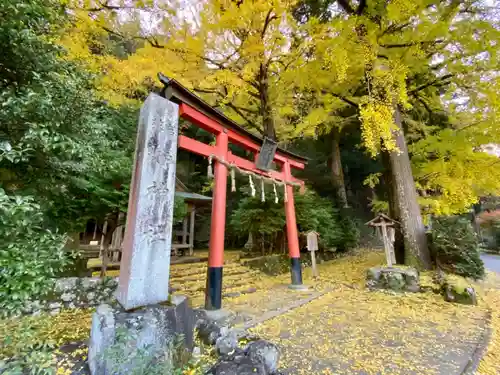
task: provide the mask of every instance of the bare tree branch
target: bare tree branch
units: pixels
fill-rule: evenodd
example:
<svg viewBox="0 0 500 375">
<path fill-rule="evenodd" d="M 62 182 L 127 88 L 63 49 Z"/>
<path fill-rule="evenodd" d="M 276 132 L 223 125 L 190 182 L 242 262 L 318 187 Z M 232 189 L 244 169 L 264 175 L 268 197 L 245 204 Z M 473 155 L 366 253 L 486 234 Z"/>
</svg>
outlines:
<svg viewBox="0 0 500 375">
<path fill-rule="evenodd" d="M 333 93 L 324 92 L 324 93 L 329 94 L 343 101 L 348 104 L 357 108 L 359 108 L 359 104 L 358 104 L 351 100 L 341 95 Z"/>
<path fill-rule="evenodd" d="M 227 103 L 226 105 L 235 111 L 239 116 L 245 120 L 247 126 L 259 132 L 259 134 L 264 135 L 264 131 L 258 126 L 248 119 L 246 115 L 244 113 L 243 115 L 242 108 L 240 107 L 238 107 L 230 103 Z"/>
<path fill-rule="evenodd" d="M 398 25 L 399 24 L 391 24 L 387 29 L 382 32 L 381 36 L 388 34 L 393 34 L 403 30 L 403 29 L 412 24 L 409 22 Z"/>
<path fill-rule="evenodd" d="M 451 74 L 447 74 L 443 76 L 436 79 L 432 81 L 419 86 L 414 89 L 413 89 L 408 92 L 409 94 L 413 94 L 424 89 L 428 87 L 440 85 L 438 86 L 441 86 L 450 82 L 444 82 L 447 80 L 453 77 L 455 75 Z"/>
<path fill-rule="evenodd" d="M 393 48 L 402 48 L 414 46 L 419 45 L 433 45 L 445 42 L 445 40 L 441 40 L 427 41 L 415 41 L 406 43 L 394 44 L 380 44 L 381 47 L 388 48 L 388 49 Z"/>
<path fill-rule="evenodd" d="M 277 17 L 274 13 L 272 16 L 273 8 L 272 8 L 270 9 L 269 9 L 268 13 L 267 13 L 262 32 L 261 33 L 261 39 L 263 39 L 269 25 L 273 20 L 277 19 Z"/>
</svg>

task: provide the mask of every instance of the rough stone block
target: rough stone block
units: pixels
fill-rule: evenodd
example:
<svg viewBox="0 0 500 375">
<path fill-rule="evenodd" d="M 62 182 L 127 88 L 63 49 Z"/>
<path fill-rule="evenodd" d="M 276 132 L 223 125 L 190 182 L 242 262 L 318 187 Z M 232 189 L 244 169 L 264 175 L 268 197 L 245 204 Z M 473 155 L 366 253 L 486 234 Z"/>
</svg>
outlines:
<svg viewBox="0 0 500 375">
<path fill-rule="evenodd" d="M 263 340 L 260 340 L 251 342 L 247 345 L 245 349 L 245 353 L 255 362 L 259 362 L 263 364 L 268 372 L 271 373 L 275 372 L 278 368 L 280 356 L 280 352 L 277 346 L 270 342 Z"/>
<path fill-rule="evenodd" d="M 441 287 L 441 291 L 446 301 L 451 302 L 470 305 L 477 305 L 477 297 L 476 293 L 474 289 L 466 280 L 459 277 L 448 276 L 443 283 Z"/>
<path fill-rule="evenodd" d="M 280 352 L 276 345 L 264 340 L 258 340 L 248 344 L 244 350 L 236 348 L 228 355 L 222 354 L 219 360 L 206 374 L 211 375 L 268 375 L 275 374 L 279 364 Z"/>
<path fill-rule="evenodd" d="M 132 373 L 152 365 L 163 366 L 165 373 L 171 373 L 173 357 L 174 345 L 180 337 L 184 338 L 185 349 L 191 351 L 193 347 L 193 334 L 195 323 L 194 314 L 189 305 L 189 301 L 185 298 L 176 301 L 176 305 L 165 306 L 159 305 L 152 305 L 136 311 L 129 312 L 106 305 L 100 305 L 93 316 L 88 359 L 89 366 L 92 375 L 109 375 L 119 373 Z"/>
<path fill-rule="evenodd" d="M 237 348 L 238 344 L 238 338 L 235 332 L 229 332 L 227 335 L 217 338 L 215 345 L 215 347 L 217 351 L 220 355 L 226 355 L 231 353 Z"/>
<path fill-rule="evenodd" d="M 410 292 L 420 292 L 420 287 L 419 276 L 418 272 L 415 268 L 407 267 L 402 268 L 396 267 L 374 267 L 367 270 L 367 274 L 366 276 L 367 280 L 366 284 L 369 289 L 386 289 L 401 292 L 405 291 Z"/>
</svg>

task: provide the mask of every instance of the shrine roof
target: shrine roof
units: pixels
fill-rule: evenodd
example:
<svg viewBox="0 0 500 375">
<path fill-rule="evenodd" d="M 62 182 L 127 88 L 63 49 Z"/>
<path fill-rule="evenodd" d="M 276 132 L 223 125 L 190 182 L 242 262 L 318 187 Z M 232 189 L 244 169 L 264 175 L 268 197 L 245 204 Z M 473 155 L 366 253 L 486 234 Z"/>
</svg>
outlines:
<svg viewBox="0 0 500 375">
<path fill-rule="evenodd" d="M 188 201 L 199 202 L 207 202 L 212 201 L 212 197 L 210 197 L 195 193 L 187 192 L 176 191 L 175 194 L 176 197 L 182 198 Z"/>
<path fill-rule="evenodd" d="M 226 116 L 221 112 L 217 110 L 201 98 L 174 79 L 159 73 L 158 78 L 164 85 L 161 95 L 170 100 L 178 104 L 184 103 L 216 121 L 226 128 L 234 131 L 248 138 L 258 144 L 262 146 L 263 139 L 248 131 L 240 125 Z M 284 156 L 299 162 L 306 163 L 308 159 L 304 157 L 291 152 L 282 148 L 278 147 L 276 151 Z"/>
</svg>

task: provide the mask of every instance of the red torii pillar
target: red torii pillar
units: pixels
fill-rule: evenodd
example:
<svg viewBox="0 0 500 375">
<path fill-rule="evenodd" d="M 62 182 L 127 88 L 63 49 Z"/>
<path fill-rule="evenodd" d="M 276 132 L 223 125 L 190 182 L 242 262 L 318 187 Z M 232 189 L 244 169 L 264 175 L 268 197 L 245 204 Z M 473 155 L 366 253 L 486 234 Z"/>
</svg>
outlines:
<svg viewBox="0 0 500 375">
<path fill-rule="evenodd" d="M 227 168 L 223 164 L 216 160 L 214 170 L 215 177 L 213 195 L 210 235 L 208 268 L 207 271 L 207 280 L 205 302 L 205 308 L 209 310 L 216 309 L 220 309 L 222 304 L 222 294 L 223 260 L 225 232 L 226 208 L 227 178 Z M 228 148 L 228 137 L 227 132 L 223 131 L 216 136 L 216 155 L 220 157 L 224 160 L 227 160 Z"/>
<path fill-rule="evenodd" d="M 287 198 L 285 201 L 285 209 L 286 219 L 287 237 L 289 250 L 289 254 L 291 262 L 291 287 L 300 288 L 302 285 L 302 276 L 300 260 L 300 249 L 299 245 L 295 211 L 294 196 L 293 187 L 287 184 L 285 188 L 287 191 Z M 292 176 L 291 171 L 290 164 L 286 161 L 283 166 L 286 181 L 290 181 Z"/>
</svg>

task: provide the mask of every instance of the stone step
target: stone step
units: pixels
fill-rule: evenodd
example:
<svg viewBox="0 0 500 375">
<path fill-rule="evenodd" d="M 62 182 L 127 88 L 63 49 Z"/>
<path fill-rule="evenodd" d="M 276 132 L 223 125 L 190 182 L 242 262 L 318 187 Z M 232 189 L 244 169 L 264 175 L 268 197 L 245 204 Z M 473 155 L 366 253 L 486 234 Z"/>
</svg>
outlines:
<svg viewBox="0 0 500 375">
<path fill-rule="evenodd" d="M 174 273 L 170 275 L 170 281 L 180 281 L 184 280 L 191 281 L 194 279 L 202 278 L 204 279 L 206 278 L 207 270 L 203 270 L 202 272 L 178 273 Z M 240 268 L 224 269 L 223 273 L 224 277 L 233 275 L 246 273 L 259 274 L 259 272 L 248 270 L 250 269 L 242 267 Z"/>
<path fill-rule="evenodd" d="M 205 282 L 201 284 L 189 285 L 188 287 L 184 287 L 181 285 L 173 285 L 171 286 L 171 290 L 178 291 L 184 293 L 191 294 L 202 291 L 204 292 L 206 287 L 206 286 Z M 224 292 L 230 289 L 231 291 L 235 288 L 242 287 L 252 287 L 252 284 L 246 281 L 242 281 L 238 283 L 227 284 L 222 286 L 223 292 Z"/>
<path fill-rule="evenodd" d="M 201 264 L 188 264 L 172 265 L 171 268 L 171 272 L 184 271 L 188 270 L 191 272 L 201 272 L 199 271 L 204 270 L 206 271 L 207 266 L 207 262 L 205 262 Z M 237 267 L 246 267 L 241 264 L 242 263 L 236 262 L 232 262 L 228 263 L 224 263 L 224 269 L 227 269 Z"/>
<path fill-rule="evenodd" d="M 197 273 L 181 274 L 177 275 L 177 274 L 171 276 L 169 280 L 177 282 L 192 281 L 196 281 L 201 278 L 206 279 L 206 270 L 203 272 Z M 231 276 L 248 274 L 253 276 L 254 275 L 258 275 L 259 273 L 251 270 L 245 267 L 238 268 L 224 269 L 223 278 Z"/>
<path fill-rule="evenodd" d="M 235 282 L 240 282 L 248 285 L 252 283 L 256 276 L 251 274 L 245 273 L 247 274 L 241 274 L 226 276 L 223 277 L 223 287 L 225 285 L 230 286 L 235 284 Z M 172 287 L 178 290 L 193 290 L 191 289 L 197 290 L 200 288 L 204 289 L 206 285 L 206 277 L 198 280 L 198 282 L 193 282 L 182 284 L 175 282 L 170 283 Z"/>
</svg>

